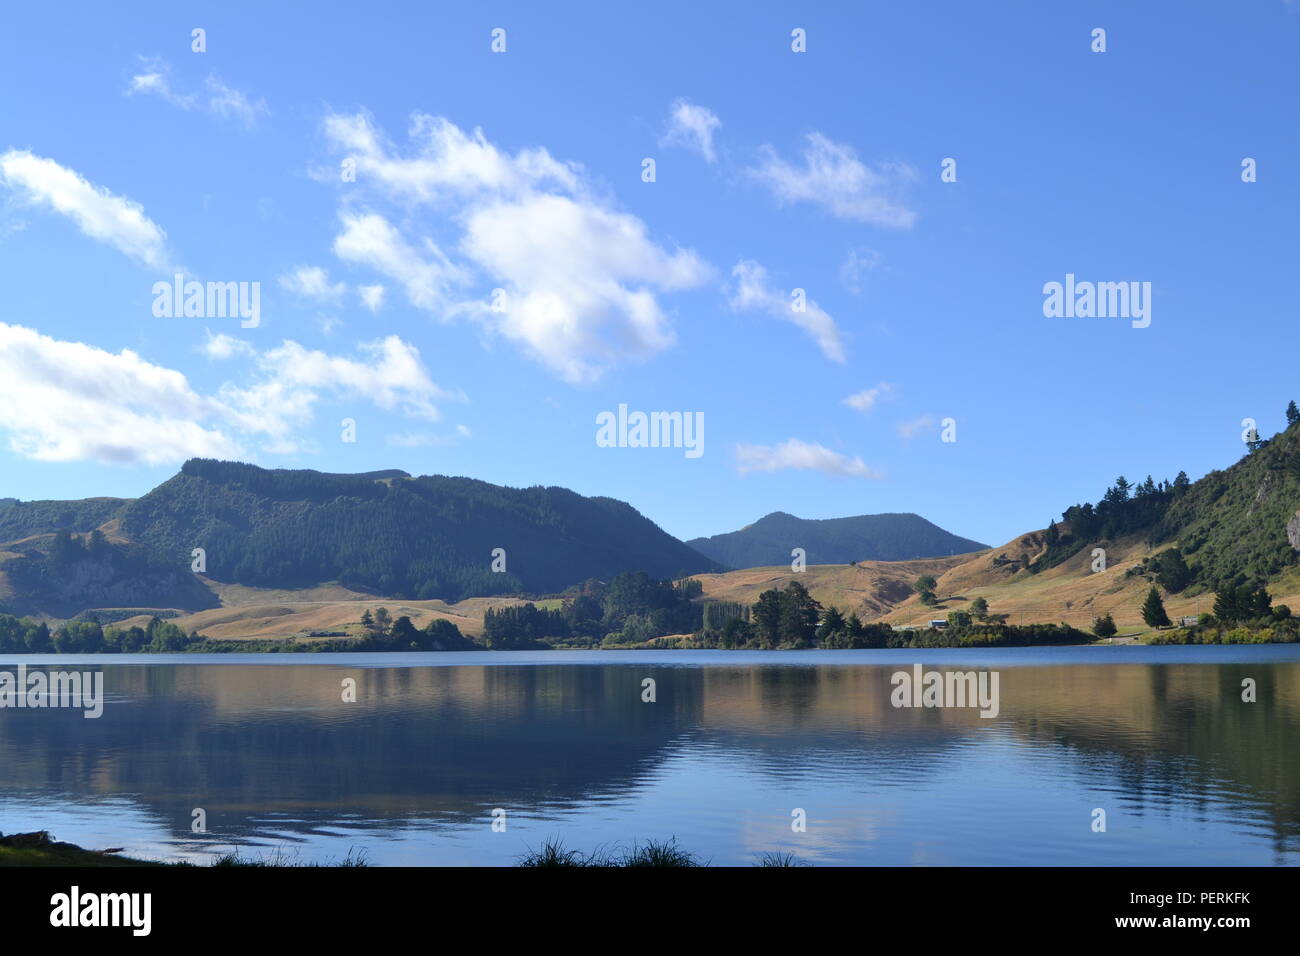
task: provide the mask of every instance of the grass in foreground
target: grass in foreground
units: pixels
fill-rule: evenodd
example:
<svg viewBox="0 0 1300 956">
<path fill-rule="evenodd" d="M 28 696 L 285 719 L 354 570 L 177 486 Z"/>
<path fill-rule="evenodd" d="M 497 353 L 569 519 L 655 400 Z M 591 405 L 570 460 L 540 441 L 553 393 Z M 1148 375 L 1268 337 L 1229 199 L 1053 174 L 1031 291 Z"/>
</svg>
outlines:
<svg viewBox="0 0 1300 956">
<path fill-rule="evenodd" d="M 159 865 L 152 862 L 117 855 L 111 851 L 97 851 L 87 850 L 73 844 L 54 841 L 46 830 L 33 833 L 0 836 L 0 867 L 122 867 Z"/>
<path fill-rule="evenodd" d="M 530 850 L 518 859 L 517 866 L 524 867 L 624 868 L 687 868 L 708 866 L 709 862 L 680 847 L 675 837 L 666 840 L 632 844 L 628 849 L 599 847 L 590 854 L 566 848 L 559 839 L 548 840 L 538 849 Z M 170 863 L 125 857 L 114 850 L 88 850 L 73 844 L 55 841 L 46 830 L 32 833 L 0 835 L 0 867 L 131 867 L 154 866 L 193 867 L 189 862 Z M 245 857 L 235 850 L 214 860 L 208 866 L 222 868 L 289 868 L 308 867 L 363 868 L 370 865 L 364 850 L 350 850 L 342 860 L 303 864 L 298 857 L 277 848 L 265 856 Z M 803 867 L 812 865 L 787 852 L 768 852 L 754 864 L 760 867 Z"/>
<path fill-rule="evenodd" d="M 191 867 L 195 865 L 186 861 L 172 863 L 139 859 L 123 856 L 113 850 L 87 850 L 73 844 L 54 841 L 47 830 L 23 834 L 0 835 L 0 867 L 117 867 L 166 866 Z M 274 868 L 319 867 L 361 868 L 369 865 L 365 851 L 350 850 L 344 859 L 319 864 L 303 862 L 277 848 L 267 856 L 254 858 L 241 856 L 236 850 L 226 854 L 207 864 L 214 867 L 269 867 Z"/>
<path fill-rule="evenodd" d="M 650 840 L 643 844 L 634 843 L 629 849 L 599 847 L 590 854 L 565 847 L 561 839 L 549 839 L 536 850 L 530 850 L 518 859 L 517 865 L 521 867 L 621 868 L 644 867 L 658 867 L 675 868 L 708 866 L 708 862 L 681 848 L 674 837 L 664 841 Z M 801 860 L 792 853 L 770 852 L 763 855 L 755 865 L 762 867 L 799 867 L 812 865 Z"/>
</svg>

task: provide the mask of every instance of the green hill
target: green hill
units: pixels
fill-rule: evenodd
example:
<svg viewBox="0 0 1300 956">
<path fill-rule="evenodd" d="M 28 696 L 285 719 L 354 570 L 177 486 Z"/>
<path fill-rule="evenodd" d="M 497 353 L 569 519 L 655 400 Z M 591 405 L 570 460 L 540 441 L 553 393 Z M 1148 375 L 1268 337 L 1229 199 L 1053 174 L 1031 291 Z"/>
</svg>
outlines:
<svg viewBox="0 0 1300 956">
<path fill-rule="evenodd" d="M 602 497 L 588 498 L 559 487 L 507 488 L 472 479 L 440 476 L 413 477 L 397 470 L 342 476 L 307 470 L 268 470 L 245 464 L 196 459 L 185 463 L 180 473 L 140 498 L 20 503 L 0 511 L 0 542 L 65 531 L 85 533 L 98 528 L 109 537 L 96 543 L 97 560 L 118 563 L 122 570 L 181 569 L 192 583 L 191 554 L 196 547 L 204 549 L 208 579 L 262 588 L 302 588 L 333 580 L 358 591 L 424 600 L 456 600 L 473 595 L 555 592 L 592 577 L 607 580 L 624 571 L 642 571 L 664 578 L 717 569 L 715 564 L 667 534 L 624 502 Z M 8 576 L 10 606 L 29 608 L 36 597 L 48 596 L 55 582 L 54 557 L 47 541 L 8 546 L 13 556 L 0 569 Z M 112 567 L 93 571 L 79 565 L 75 580 L 104 582 L 113 578 Z M 106 586 L 93 589 L 93 600 L 131 606 Z M 77 602 L 77 589 L 64 583 L 57 603 L 64 609 Z M 128 590 L 157 604 L 156 590 L 135 581 Z M 62 556 L 58 571 L 66 578 L 82 555 Z M 173 607 L 203 607 L 181 588 Z M 504 549 L 505 571 L 492 571 L 493 551 Z"/>
<path fill-rule="evenodd" d="M 792 548 L 804 548 L 808 564 L 844 564 L 863 560 L 897 561 L 955 555 L 982 550 L 989 546 L 950 533 L 915 514 L 882 514 L 830 519 L 802 519 L 783 512 L 775 512 L 738 531 L 687 541 L 688 546 L 730 568 L 790 565 Z"/>
</svg>

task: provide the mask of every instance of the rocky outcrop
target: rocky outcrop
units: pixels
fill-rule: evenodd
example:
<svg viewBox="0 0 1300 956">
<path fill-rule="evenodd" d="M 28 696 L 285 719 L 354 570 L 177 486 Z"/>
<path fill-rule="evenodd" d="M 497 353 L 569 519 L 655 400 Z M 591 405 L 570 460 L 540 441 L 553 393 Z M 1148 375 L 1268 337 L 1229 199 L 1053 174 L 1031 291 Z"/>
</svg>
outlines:
<svg viewBox="0 0 1300 956">
<path fill-rule="evenodd" d="M 1286 532 L 1289 543 L 1294 550 L 1300 551 L 1300 510 L 1297 510 L 1286 524 Z"/>
</svg>

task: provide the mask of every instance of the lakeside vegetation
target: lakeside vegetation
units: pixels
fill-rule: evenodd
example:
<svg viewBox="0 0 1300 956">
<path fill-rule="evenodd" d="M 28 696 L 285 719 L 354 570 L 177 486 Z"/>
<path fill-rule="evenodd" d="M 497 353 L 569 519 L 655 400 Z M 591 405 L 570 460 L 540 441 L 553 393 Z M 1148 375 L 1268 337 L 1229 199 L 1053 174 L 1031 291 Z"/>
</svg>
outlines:
<svg viewBox="0 0 1300 956">
<path fill-rule="evenodd" d="M 667 839 L 632 843 L 630 847 L 602 846 L 589 853 L 568 849 L 559 839 L 549 839 L 537 849 L 529 849 L 517 859 L 515 866 L 529 868 L 687 868 L 708 866 L 709 862 L 680 846 L 674 836 Z M 46 830 L 22 834 L 0 835 L 0 867 L 192 867 L 192 863 L 144 860 L 125 856 L 115 850 L 88 850 L 74 844 L 55 841 Z M 205 865 L 216 868 L 292 868 L 303 867 L 364 868 L 370 865 L 365 851 L 350 850 L 345 857 L 320 864 L 302 862 L 298 857 L 277 849 L 265 856 L 248 856 L 232 850 Z M 789 852 L 769 852 L 761 855 L 755 865 L 761 867 L 800 867 L 810 865 Z"/>
<path fill-rule="evenodd" d="M 418 629 L 406 615 L 391 620 L 385 608 L 378 608 L 373 616 L 368 609 L 361 617 L 359 635 L 342 634 L 297 640 L 283 639 L 246 640 L 209 638 L 196 633 L 188 634 L 175 624 L 154 615 L 145 627 L 103 626 L 96 620 L 69 621 L 52 629 L 45 623 L 0 613 L 0 653 L 67 654 L 258 653 L 461 651 L 482 650 L 486 648 L 465 637 L 454 623 L 439 618 Z"/>
<path fill-rule="evenodd" d="M 701 601 L 702 589 L 697 579 L 657 580 L 641 572 L 620 575 L 607 585 L 592 579 L 555 600 L 485 610 L 483 641 L 467 638 L 453 622 L 438 618 L 418 629 L 406 615 L 393 619 L 386 608 L 366 609 L 351 632 L 334 632 L 297 639 L 215 639 L 185 630 L 157 615 L 144 626 L 101 625 L 97 620 L 72 620 L 52 629 L 45 623 L 0 613 L 0 653 L 68 654 L 195 653 L 430 652 L 493 650 L 610 649 L 710 649 L 733 650 L 875 649 L 1081 645 L 1114 638 L 1119 631 L 1110 612 L 1094 619 L 1090 633 L 1065 623 L 1009 624 L 982 598 L 924 627 L 862 621 L 857 613 L 821 605 L 798 580 L 763 591 L 753 605 L 730 601 Z M 1286 605 L 1273 606 L 1266 588 L 1246 585 L 1217 593 L 1213 612 L 1175 626 L 1166 613 L 1158 585 L 1151 585 L 1140 611 L 1149 631 L 1145 644 L 1290 643 L 1300 640 L 1300 625 Z M 924 604 L 933 596 L 934 578 L 923 575 L 914 585 Z"/>
</svg>

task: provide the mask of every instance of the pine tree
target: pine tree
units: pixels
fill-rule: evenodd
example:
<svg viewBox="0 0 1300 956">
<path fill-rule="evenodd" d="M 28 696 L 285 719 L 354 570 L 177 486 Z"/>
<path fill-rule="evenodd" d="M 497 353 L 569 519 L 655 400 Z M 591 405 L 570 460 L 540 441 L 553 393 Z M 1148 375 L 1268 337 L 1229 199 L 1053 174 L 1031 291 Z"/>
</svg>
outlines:
<svg viewBox="0 0 1300 956">
<path fill-rule="evenodd" d="M 1162 627 L 1171 625 L 1157 587 L 1153 585 L 1150 589 L 1142 609 L 1143 620 L 1150 627 Z"/>
<path fill-rule="evenodd" d="M 817 628 L 816 635 L 818 639 L 824 641 L 828 638 L 839 634 L 845 629 L 844 617 L 837 607 L 831 606 L 826 612 L 821 623 Z"/>
<path fill-rule="evenodd" d="M 1300 409 L 1298 409 L 1294 400 L 1289 402 L 1286 411 L 1286 419 L 1289 426 L 1293 425 L 1300 420 Z"/>
</svg>

